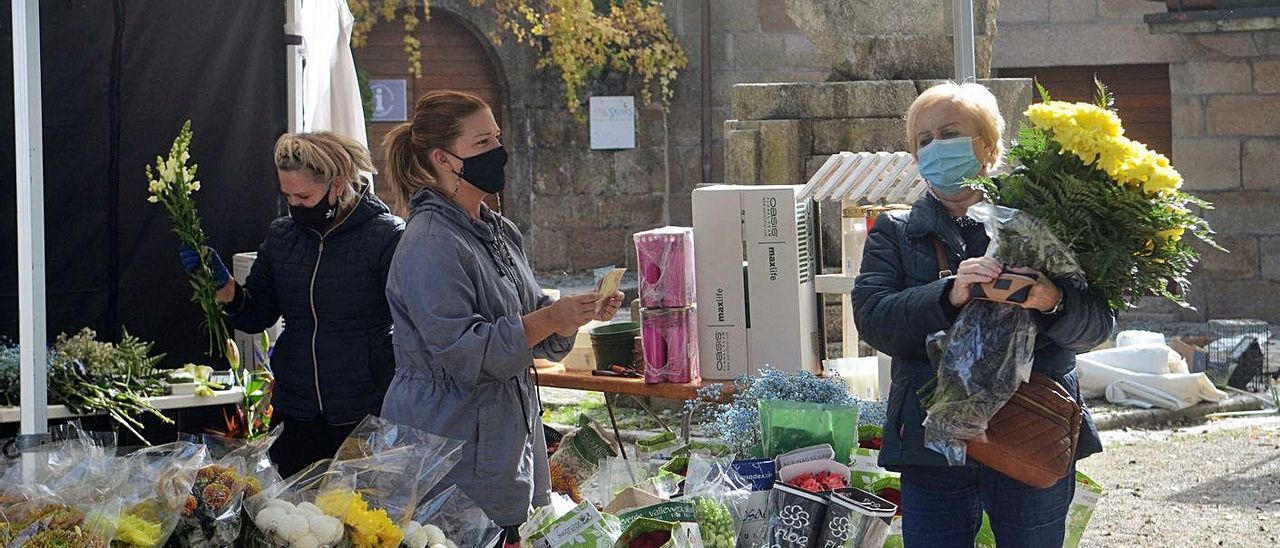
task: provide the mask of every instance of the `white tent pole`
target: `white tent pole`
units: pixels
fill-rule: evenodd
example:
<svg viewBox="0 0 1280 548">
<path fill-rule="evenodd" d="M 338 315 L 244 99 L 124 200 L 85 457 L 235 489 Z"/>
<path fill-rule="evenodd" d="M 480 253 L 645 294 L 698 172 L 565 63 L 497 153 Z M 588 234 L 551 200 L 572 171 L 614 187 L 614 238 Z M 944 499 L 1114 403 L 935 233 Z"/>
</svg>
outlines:
<svg viewBox="0 0 1280 548">
<path fill-rule="evenodd" d="M 976 65 L 973 4 L 973 0 L 953 0 L 953 27 L 955 80 L 959 82 L 971 82 L 976 81 Z"/>
<path fill-rule="evenodd" d="M 284 29 L 286 37 L 286 44 L 288 127 L 289 133 L 303 132 L 303 89 L 302 85 L 303 77 L 303 71 L 302 48 L 299 23 L 302 8 L 300 0 L 286 0 L 286 21 Z"/>
<path fill-rule="evenodd" d="M 41 435 L 47 433 L 47 350 L 45 282 L 42 122 L 39 0 L 14 0 L 12 4 L 12 29 L 15 111 L 16 185 L 18 252 L 19 318 L 21 414 L 20 435 Z"/>
</svg>

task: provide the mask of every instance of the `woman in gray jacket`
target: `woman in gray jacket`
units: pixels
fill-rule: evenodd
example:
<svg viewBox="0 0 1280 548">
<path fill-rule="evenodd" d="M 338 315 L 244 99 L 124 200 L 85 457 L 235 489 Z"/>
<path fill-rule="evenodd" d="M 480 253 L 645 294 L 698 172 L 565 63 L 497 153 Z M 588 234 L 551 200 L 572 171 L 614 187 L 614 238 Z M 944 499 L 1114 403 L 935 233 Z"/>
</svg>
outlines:
<svg viewBox="0 0 1280 548">
<path fill-rule="evenodd" d="M 385 139 L 386 172 L 407 225 L 392 262 L 386 292 L 395 326 L 393 338 L 397 369 L 383 405 L 382 417 L 467 443 L 461 461 L 441 485 L 456 484 L 507 532 L 506 543 L 519 542 L 515 529 L 527 519 L 529 508 L 549 502 L 549 473 L 535 385 L 530 373 L 534 357 L 559 361 L 571 350 L 578 329 L 593 319 L 611 319 L 623 301 L 621 292 L 599 307 L 595 295 L 575 296 L 553 301 L 544 295 L 534 279 L 517 226 L 484 205 L 484 198 L 502 191 L 507 154 L 499 141 L 499 129 L 488 106 L 481 99 L 464 93 L 443 91 L 427 94 L 418 101 L 411 121 L 394 129 Z"/>
</svg>

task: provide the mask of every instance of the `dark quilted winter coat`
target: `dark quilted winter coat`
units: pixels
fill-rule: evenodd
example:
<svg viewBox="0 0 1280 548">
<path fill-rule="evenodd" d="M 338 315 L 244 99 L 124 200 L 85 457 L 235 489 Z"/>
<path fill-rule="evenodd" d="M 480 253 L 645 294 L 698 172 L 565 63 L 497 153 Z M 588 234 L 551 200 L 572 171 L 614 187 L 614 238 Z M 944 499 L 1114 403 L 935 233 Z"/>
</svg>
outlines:
<svg viewBox="0 0 1280 548">
<path fill-rule="evenodd" d="M 273 221 L 242 291 L 224 308 L 230 324 L 243 332 L 256 333 L 265 330 L 283 316 L 285 325 L 270 360 L 277 381 L 272 401 L 275 413 L 298 421 L 322 418 L 332 424 L 353 423 L 370 414 L 377 415 L 395 369 L 392 341 L 392 321 L 384 291 L 390 263 L 405 224 L 364 185 L 360 201 L 346 218 L 323 234 L 299 224 L 287 216 Z"/>
<path fill-rule="evenodd" d="M 955 271 L 963 259 L 983 255 L 986 249 L 967 249 L 956 223 L 941 203 L 927 194 L 908 211 L 893 212 L 878 216 L 870 233 L 853 294 L 856 322 L 860 336 L 874 348 L 892 357 L 892 379 L 879 463 L 889 469 L 917 465 L 947 466 L 944 456 L 924 447 L 922 422 L 926 415 L 917 392 L 937 371 L 926 356 L 926 336 L 952 326 L 956 313 L 945 300 L 955 277 L 939 279 L 937 254 L 930 238 L 937 237 L 946 245 L 950 270 Z M 1059 282 L 1063 294 L 1062 311 L 1052 317 L 1035 313 L 1039 329 L 1032 368 L 1058 381 L 1080 401 L 1075 354 L 1089 350 L 1108 338 L 1114 326 L 1114 315 L 1103 299 L 1092 293 Z M 1077 459 L 1103 450 L 1092 418 L 1086 407 L 1080 434 Z"/>
</svg>

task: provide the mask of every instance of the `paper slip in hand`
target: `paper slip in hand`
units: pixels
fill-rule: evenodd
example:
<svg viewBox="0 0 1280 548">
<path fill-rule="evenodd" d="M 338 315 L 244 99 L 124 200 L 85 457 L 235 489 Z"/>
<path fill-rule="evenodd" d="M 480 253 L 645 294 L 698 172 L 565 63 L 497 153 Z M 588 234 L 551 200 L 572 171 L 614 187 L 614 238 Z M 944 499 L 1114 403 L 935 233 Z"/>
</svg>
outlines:
<svg viewBox="0 0 1280 548">
<path fill-rule="evenodd" d="M 627 270 L 624 268 L 614 268 L 603 276 L 600 283 L 597 304 L 598 306 L 602 305 L 612 298 L 617 291 L 621 283 L 623 275 Z"/>
</svg>

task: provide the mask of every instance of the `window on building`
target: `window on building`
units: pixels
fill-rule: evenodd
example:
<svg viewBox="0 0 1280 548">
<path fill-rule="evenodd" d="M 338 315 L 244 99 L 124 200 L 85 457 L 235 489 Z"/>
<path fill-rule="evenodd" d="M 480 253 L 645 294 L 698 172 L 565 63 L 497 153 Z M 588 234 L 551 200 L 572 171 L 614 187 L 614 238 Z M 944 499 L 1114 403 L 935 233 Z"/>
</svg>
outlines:
<svg viewBox="0 0 1280 548">
<path fill-rule="evenodd" d="M 996 74 L 1002 78 L 1034 78 L 1047 88 L 1054 100 L 1075 101 L 1092 101 L 1094 94 L 1094 76 L 1106 84 L 1116 97 L 1116 106 L 1123 121 L 1127 136 L 1148 145 L 1151 149 L 1172 158 L 1171 102 L 1168 65 L 1162 64 L 1132 65 L 1072 66 L 997 69 Z"/>
</svg>

